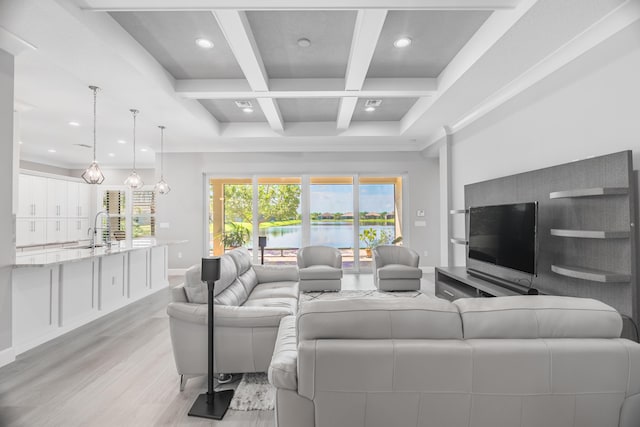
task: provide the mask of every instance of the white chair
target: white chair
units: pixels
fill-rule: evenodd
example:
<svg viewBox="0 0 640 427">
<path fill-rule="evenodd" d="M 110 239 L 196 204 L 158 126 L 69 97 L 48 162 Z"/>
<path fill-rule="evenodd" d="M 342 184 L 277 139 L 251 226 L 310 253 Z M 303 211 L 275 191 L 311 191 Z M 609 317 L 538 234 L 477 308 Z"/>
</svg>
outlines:
<svg viewBox="0 0 640 427">
<path fill-rule="evenodd" d="M 422 276 L 422 270 L 418 267 L 419 263 L 419 256 L 417 252 L 409 248 L 400 246 L 390 245 L 381 245 L 372 249 L 374 283 L 379 290 L 384 291 L 407 291 L 420 289 L 420 280 Z"/>
<path fill-rule="evenodd" d="M 297 260 L 299 271 L 300 280 L 299 285 L 299 290 L 304 292 L 317 291 L 339 291 L 341 288 L 341 279 L 343 275 L 342 268 L 342 257 L 340 251 L 336 248 L 325 246 L 309 246 L 300 249 L 297 254 Z"/>
</svg>

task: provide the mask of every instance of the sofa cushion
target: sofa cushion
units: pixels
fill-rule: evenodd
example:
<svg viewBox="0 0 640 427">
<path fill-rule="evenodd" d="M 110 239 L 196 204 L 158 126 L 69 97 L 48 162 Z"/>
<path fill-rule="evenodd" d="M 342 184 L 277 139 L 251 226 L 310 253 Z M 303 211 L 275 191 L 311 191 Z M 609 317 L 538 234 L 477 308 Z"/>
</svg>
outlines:
<svg viewBox="0 0 640 427">
<path fill-rule="evenodd" d="M 249 297 L 249 300 L 265 298 L 298 298 L 298 286 L 297 282 L 271 282 L 256 285 Z"/>
<path fill-rule="evenodd" d="M 244 286 L 237 278 L 235 280 L 214 298 L 214 304 L 234 306 L 240 306 L 244 304 L 248 299 L 248 295 Z"/>
<path fill-rule="evenodd" d="M 297 390 L 297 346 L 295 324 L 296 326 L 296 320 L 295 316 L 288 316 L 281 319 L 279 327 L 275 346 L 271 363 L 268 370 L 268 374 L 269 382 L 278 388 L 283 388 L 293 390 Z"/>
<path fill-rule="evenodd" d="M 241 275 L 251 268 L 252 265 L 251 256 L 247 248 L 241 247 L 232 250 L 226 253 L 226 254 L 232 258 L 236 266 L 238 275 Z"/>
<path fill-rule="evenodd" d="M 206 304 L 208 299 L 208 291 L 207 284 L 200 279 L 201 275 L 201 265 L 193 265 L 186 271 L 185 276 L 184 290 L 187 300 L 191 303 Z"/>
<path fill-rule="evenodd" d="M 418 268 L 406 265 L 396 264 L 389 264 L 382 267 L 377 270 L 378 276 L 381 279 L 418 279 L 422 277 L 422 270 Z"/>
<path fill-rule="evenodd" d="M 305 280 L 339 279 L 343 277 L 342 269 L 341 269 L 325 265 L 315 265 L 304 268 L 300 268 L 299 273 L 300 279 Z"/>
<path fill-rule="evenodd" d="M 378 299 L 360 298 L 309 301 L 300 303 L 297 325 L 299 341 L 320 339 L 462 339 L 462 326 L 457 307 L 447 301 L 422 295 L 414 298 L 404 297 Z"/>
<path fill-rule="evenodd" d="M 613 308 L 599 301 L 585 298 L 550 296 L 511 296 L 496 298 L 472 298 L 458 299 L 454 303 L 459 309 L 462 319 L 465 339 L 482 338 L 611 338 L 619 337 L 622 329 L 622 320 L 620 314 Z"/>
</svg>

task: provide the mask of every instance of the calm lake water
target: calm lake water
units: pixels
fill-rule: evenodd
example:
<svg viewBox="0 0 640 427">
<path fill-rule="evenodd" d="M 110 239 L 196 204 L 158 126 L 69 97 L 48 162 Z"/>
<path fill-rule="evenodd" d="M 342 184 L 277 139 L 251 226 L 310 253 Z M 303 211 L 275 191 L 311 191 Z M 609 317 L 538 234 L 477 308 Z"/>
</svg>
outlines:
<svg viewBox="0 0 640 427">
<path fill-rule="evenodd" d="M 348 248 L 353 246 L 353 223 L 311 223 L 311 245 L 323 245 L 342 248 Z M 271 227 L 264 230 L 264 232 L 267 237 L 267 248 L 299 248 L 302 244 L 302 225 L 293 225 L 291 226 Z M 364 225 L 360 226 L 360 233 L 365 229 L 372 228 L 378 230 L 384 230 L 394 236 L 395 225 Z"/>
</svg>

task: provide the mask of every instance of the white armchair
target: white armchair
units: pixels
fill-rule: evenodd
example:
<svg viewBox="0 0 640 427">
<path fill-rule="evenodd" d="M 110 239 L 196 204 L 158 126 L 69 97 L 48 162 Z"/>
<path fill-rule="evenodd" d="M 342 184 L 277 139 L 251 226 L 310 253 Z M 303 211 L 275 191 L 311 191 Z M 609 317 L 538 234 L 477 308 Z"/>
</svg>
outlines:
<svg viewBox="0 0 640 427">
<path fill-rule="evenodd" d="M 300 249 L 297 254 L 297 260 L 300 278 L 299 287 L 299 291 L 339 291 L 341 288 L 341 279 L 343 275 L 342 268 L 342 257 L 340 251 L 336 248 L 325 246 L 309 246 Z"/>
<path fill-rule="evenodd" d="M 372 249 L 374 283 L 379 290 L 386 291 L 407 291 L 420 289 L 420 280 L 422 276 L 422 270 L 418 267 L 419 263 L 419 256 L 417 252 L 409 248 L 400 246 L 390 245 L 382 245 Z"/>
</svg>

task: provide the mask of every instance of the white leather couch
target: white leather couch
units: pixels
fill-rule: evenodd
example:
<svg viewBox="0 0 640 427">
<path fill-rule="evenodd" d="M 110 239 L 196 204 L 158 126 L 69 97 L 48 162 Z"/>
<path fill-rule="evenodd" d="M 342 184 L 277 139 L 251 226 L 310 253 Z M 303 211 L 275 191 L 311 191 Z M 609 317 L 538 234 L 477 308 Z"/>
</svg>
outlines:
<svg viewBox="0 0 640 427">
<path fill-rule="evenodd" d="M 270 363 L 281 318 L 296 313 L 298 294 L 298 275 L 296 266 L 272 266 L 252 265 L 250 253 L 244 247 L 230 251 L 221 257 L 221 278 L 215 283 L 214 336 L 214 372 L 222 373 L 266 372 Z M 170 331 L 177 371 L 181 376 L 181 390 L 188 378 L 207 374 L 207 285 L 200 280 L 200 265 L 195 265 L 186 272 L 185 283 L 171 290 L 173 302 L 168 305 L 167 312 L 170 318 Z"/>
<path fill-rule="evenodd" d="M 619 338 L 623 320 L 613 308 L 595 300 L 544 296 L 517 296 L 479 299 L 460 299 L 452 303 L 434 298 L 354 299 L 303 302 L 297 316 L 283 318 L 268 378 L 277 388 L 276 418 L 278 427 L 416 427 L 640 427 L 640 344 Z"/>
</svg>

